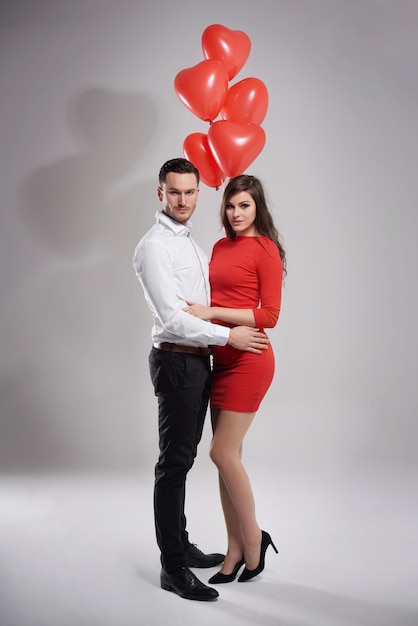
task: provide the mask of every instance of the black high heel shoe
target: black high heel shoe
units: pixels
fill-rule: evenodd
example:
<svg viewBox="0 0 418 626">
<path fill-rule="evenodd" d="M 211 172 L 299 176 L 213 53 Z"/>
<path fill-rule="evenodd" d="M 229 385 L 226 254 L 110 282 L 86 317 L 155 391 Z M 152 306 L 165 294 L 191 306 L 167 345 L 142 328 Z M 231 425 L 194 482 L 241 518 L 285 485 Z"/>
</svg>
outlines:
<svg viewBox="0 0 418 626">
<path fill-rule="evenodd" d="M 234 581 L 239 569 L 243 566 L 245 561 L 243 557 L 235 566 L 231 574 L 225 574 L 218 572 L 211 577 L 208 582 L 210 584 L 215 584 L 228 583 Z"/>
<path fill-rule="evenodd" d="M 238 579 L 238 582 L 244 582 L 249 580 L 256 576 L 263 571 L 265 564 L 265 555 L 267 548 L 271 544 L 277 555 L 278 551 L 271 538 L 270 534 L 263 530 L 262 533 L 262 538 L 260 552 L 260 558 L 258 566 L 254 569 L 250 570 L 245 567 Z"/>
</svg>

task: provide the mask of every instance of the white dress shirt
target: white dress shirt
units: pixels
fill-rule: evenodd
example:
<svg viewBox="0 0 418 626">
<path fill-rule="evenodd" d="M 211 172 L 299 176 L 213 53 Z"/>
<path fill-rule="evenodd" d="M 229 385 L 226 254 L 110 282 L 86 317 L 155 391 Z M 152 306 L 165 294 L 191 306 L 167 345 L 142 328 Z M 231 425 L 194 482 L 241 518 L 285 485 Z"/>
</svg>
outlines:
<svg viewBox="0 0 418 626">
<path fill-rule="evenodd" d="M 158 210 L 156 217 L 156 223 L 144 236 L 136 247 L 133 259 L 135 271 L 143 288 L 146 301 L 154 316 L 154 324 L 152 330 L 152 343 L 168 342 L 205 348 L 209 345 L 225 345 L 229 337 L 229 328 L 199 319 L 183 311 L 189 301 L 210 306 L 210 290 L 208 276 L 208 260 L 202 249 L 195 243 L 190 235 L 191 221 L 184 225 L 177 222 Z"/>
</svg>

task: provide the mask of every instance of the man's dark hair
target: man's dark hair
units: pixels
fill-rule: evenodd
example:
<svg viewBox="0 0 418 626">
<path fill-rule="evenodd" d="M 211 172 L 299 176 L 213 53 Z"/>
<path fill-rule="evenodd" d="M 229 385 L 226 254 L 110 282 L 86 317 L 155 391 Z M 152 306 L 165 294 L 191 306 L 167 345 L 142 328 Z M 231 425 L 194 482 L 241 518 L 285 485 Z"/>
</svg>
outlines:
<svg viewBox="0 0 418 626">
<path fill-rule="evenodd" d="M 159 174 L 159 184 L 162 185 L 165 181 L 168 173 L 173 172 L 182 174 L 185 173 L 191 173 L 195 174 L 197 181 L 197 185 L 199 185 L 200 179 L 199 171 L 191 162 L 184 158 L 176 158 L 167 161 L 161 168 Z"/>
</svg>

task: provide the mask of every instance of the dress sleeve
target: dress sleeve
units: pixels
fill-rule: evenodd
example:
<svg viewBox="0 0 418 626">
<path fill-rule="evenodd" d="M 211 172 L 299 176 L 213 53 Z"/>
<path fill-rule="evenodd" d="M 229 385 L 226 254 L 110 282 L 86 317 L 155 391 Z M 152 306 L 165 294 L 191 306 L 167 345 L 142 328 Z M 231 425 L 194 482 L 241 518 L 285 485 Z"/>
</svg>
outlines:
<svg viewBox="0 0 418 626">
<path fill-rule="evenodd" d="M 260 328 L 273 328 L 276 324 L 279 316 L 281 305 L 282 280 L 283 274 L 283 266 L 277 246 L 272 242 L 266 248 L 263 242 L 257 255 L 257 271 L 259 280 L 260 296 L 260 301 L 259 308 L 253 310 L 256 326 Z"/>
</svg>

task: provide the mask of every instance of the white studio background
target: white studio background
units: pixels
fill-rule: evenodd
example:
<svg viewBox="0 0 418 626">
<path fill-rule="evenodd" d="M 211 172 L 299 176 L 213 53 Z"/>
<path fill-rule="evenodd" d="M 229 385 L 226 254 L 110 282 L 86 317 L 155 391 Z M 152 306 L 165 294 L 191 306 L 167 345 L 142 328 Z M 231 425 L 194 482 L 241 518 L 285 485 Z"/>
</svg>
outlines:
<svg viewBox="0 0 418 626">
<path fill-rule="evenodd" d="M 100 0 L 3 0 L 0 10 L 1 134 L 1 360 L 0 467 L 3 473 L 150 470 L 156 458 L 156 404 L 149 379 L 147 361 L 152 320 L 130 262 L 136 242 L 154 221 L 158 169 L 166 159 L 181 155 L 183 139 L 192 132 L 206 131 L 208 127 L 182 105 L 172 87 L 176 73 L 203 60 L 200 35 L 208 25 L 217 23 L 246 32 L 253 43 L 249 59 L 235 80 L 254 75 L 264 81 L 269 91 L 269 110 L 264 123 L 267 145 L 247 171 L 263 179 L 288 254 L 288 270 L 279 325 L 270 333 L 277 357 L 276 377 L 248 439 L 248 455 L 276 472 L 400 467 L 416 464 L 417 416 L 417 219 L 418 3 L 412 0 L 270 0 L 231 2 Z M 221 192 L 202 186 L 193 232 L 208 254 L 220 234 L 218 216 Z M 200 455 L 206 456 L 208 431 Z"/>
</svg>

